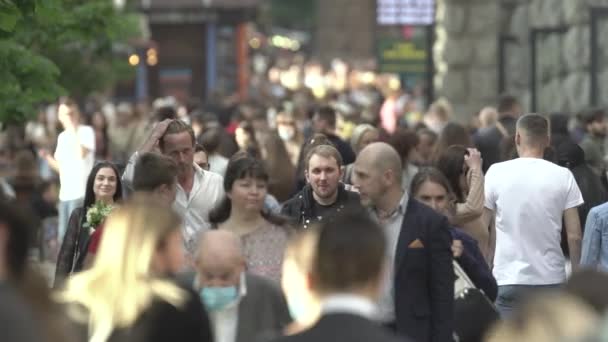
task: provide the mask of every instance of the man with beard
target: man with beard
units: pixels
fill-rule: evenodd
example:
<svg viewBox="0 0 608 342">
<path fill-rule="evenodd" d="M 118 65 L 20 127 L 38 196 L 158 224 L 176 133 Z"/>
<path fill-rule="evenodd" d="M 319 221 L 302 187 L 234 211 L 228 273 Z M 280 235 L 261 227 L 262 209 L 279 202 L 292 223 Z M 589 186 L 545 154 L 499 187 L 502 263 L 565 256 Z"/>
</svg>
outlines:
<svg viewBox="0 0 608 342">
<path fill-rule="evenodd" d="M 194 163 L 195 139 L 193 129 L 187 124 L 180 120 L 173 120 L 169 119 L 158 123 L 145 143 L 130 159 L 122 179 L 127 185 L 132 184 L 134 168 L 140 154 L 151 151 L 157 146 L 162 154 L 171 158 L 178 167 L 178 180 L 176 197 L 172 207 L 184 218 L 183 236 L 186 249 L 191 257 L 195 254 L 198 231 L 205 231 L 211 227 L 208 218 L 209 213 L 221 200 L 224 196 L 223 185 L 223 177 L 219 175 L 202 169 Z"/>
<path fill-rule="evenodd" d="M 343 163 L 341 155 L 335 147 L 328 145 L 319 145 L 312 148 L 305 157 L 305 176 L 308 184 L 296 195 L 285 203 L 282 209 L 282 214 L 292 218 L 294 224 L 307 228 L 313 223 L 328 220 L 332 220 L 334 216 L 348 206 L 360 206 L 358 193 L 346 190 L 344 185 L 340 181 L 343 175 Z"/>
<path fill-rule="evenodd" d="M 591 167 L 596 174 L 601 176 L 602 172 L 606 169 L 605 156 L 606 158 L 605 147 L 605 140 L 607 128 L 605 120 L 606 112 L 602 109 L 597 108 L 586 111 L 582 116 L 586 130 L 586 134 L 580 145 L 585 153 L 585 160 Z"/>
</svg>

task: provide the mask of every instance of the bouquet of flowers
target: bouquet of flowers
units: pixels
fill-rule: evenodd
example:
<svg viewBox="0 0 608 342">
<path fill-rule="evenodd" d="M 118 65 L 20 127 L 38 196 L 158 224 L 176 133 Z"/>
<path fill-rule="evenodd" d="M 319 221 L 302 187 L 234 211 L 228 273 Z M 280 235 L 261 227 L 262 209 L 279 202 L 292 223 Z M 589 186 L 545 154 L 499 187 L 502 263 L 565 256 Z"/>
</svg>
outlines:
<svg viewBox="0 0 608 342">
<path fill-rule="evenodd" d="M 95 229 L 99 224 L 101 224 L 114 208 L 112 205 L 106 204 L 100 201 L 91 206 L 88 210 L 86 214 L 86 221 L 83 226 L 91 229 Z"/>
</svg>

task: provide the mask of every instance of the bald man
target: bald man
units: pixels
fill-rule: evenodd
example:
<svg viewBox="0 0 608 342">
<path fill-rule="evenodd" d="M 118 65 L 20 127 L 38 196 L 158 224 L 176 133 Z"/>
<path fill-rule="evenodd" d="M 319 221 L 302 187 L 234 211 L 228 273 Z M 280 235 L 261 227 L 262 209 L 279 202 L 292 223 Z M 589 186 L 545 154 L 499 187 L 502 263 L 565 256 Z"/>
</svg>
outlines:
<svg viewBox="0 0 608 342">
<path fill-rule="evenodd" d="M 182 278 L 200 293 L 201 299 L 205 305 L 213 324 L 214 338 L 215 342 L 244 342 L 273 337 L 281 334 L 283 330 L 291 321 L 287 305 L 280 289 L 267 279 L 247 273 L 245 259 L 242 251 L 240 238 L 233 233 L 223 230 L 212 230 L 203 233 L 200 238 L 195 262 L 196 268 L 196 274 L 189 274 Z"/>
<path fill-rule="evenodd" d="M 362 204 L 369 208 L 370 213 L 383 227 L 387 240 L 387 257 L 389 261 L 388 271 L 385 279 L 383 293 L 379 302 L 379 320 L 400 334 L 422 342 L 439 342 L 452 341 L 453 317 L 454 279 L 451 248 L 451 238 L 447 219 L 409 196 L 402 188 L 402 164 L 398 153 L 387 143 L 372 143 L 361 151 L 355 163 L 353 182 L 359 189 Z"/>
</svg>

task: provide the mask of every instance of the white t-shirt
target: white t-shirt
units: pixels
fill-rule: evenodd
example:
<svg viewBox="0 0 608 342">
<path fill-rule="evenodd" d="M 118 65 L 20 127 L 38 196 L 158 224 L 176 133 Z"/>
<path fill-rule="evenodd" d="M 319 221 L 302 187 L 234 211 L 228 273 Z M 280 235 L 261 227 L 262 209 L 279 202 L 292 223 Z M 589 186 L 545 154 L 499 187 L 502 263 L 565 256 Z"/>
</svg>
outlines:
<svg viewBox="0 0 608 342">
<path fill-rule="evenodd" d="M 583 203 L 583 198 L 572 173 L 567 169 L 541 159 L 533 158 L 520 158 L 492 165 L 485 176 L 485 207 L 496 212 L 496 248 L 493 273 L 499 285 L 545 285 L 562 283 L 566 280 L 565 259 L 560 245 L 563 213 L 566 209 L 577 207 Z"/>
<path fill-rule="evenodd" d="M 59 134 L 54 157 L 59 164 L 60 187 L 59 198 L 62 201 L 76 200 L 85 196 L 86 181 L 90 172 L 94 165 L 95 145 L 95 134 L 91 126 L 79 125 L 76 132 L 79 138 L 81 146 L 85 147 L 88 151 L 83 158 L 80 152 L 77 145 L 76 135 L 65 130 Z"/>
</svg>

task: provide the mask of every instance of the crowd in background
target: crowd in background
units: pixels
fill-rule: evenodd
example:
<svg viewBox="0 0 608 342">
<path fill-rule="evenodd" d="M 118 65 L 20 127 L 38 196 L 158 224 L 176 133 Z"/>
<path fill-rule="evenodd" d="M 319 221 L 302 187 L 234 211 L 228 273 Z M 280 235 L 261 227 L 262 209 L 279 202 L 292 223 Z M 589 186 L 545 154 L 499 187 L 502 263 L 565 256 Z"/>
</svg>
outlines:
<svg viewBox="0 0 608 342">
<path fill-rule="evenodd" d="M 16 291 L 0 293 L 10 301 L 0 316 L 16 326 L 36 321 L 42 328 L 16 332 L 13 341 L 130 341 L 311 341 L 316 340 L 447 341 L 458 335 L 460 341 L 601 341 L 608 337 L 604 315 L 608 298 L 602 291 L 608 280 L 603 271 L 608 270 L 608 250 L 604 243 L 608 222 L 606 166 L 606 111 L 594 108 L 580 113 L 550 113 L 546 127 L 539 116 L 526 116 L 517 99 L 506 95 L 470 116 L 469 122 L 457 121 L 448 100 L 438 99 L 424 111 L 417 93 L 368 85 L 318 96 L 307 90 L 290 91 L 277 84 L 259 90 L 253 99 L 242 101 L 236 96 L 219 96 L 203 103 L 166 97 L 150 103 L 77 103 L 67 98 L 42 108 L 36 118 L 22 127 L 10 127 L 3 132 L 0 155 L 0 283 L 16 284 Z M 51 268 L 45 282 L 28 269 L 27 257 Z M 531 193 L 509 193 L 504 184 L 518 184 L 529 175 Z M 559 202 L 554 220 L 541 221 L 527 211 L 551 211 L 553 202 Z M 515 220 L 507 212 L 528 198 L 540 203 L 537 207 L 522 208 Z M 536 235 L 518 231 L 528 220 L 548 229 Z M 530 270 L 504 261 L 532 256 Z M 529 286 L 541 286 L 547 292 L 529 297 Z M 336 311 L 348 311 L 367 320 L 330 314 Z M 543 129 L 550 130 L 550 140 L 543 146 Z M 351 332 L 331 332 L 338 326 L 348 326 Z M 371 312 L 378 303 L 380 320 Z M 514 221 L 516 233 L 506 231 Z M 31 237 L 24 232 L 31 225 Z"/>
</svg>

